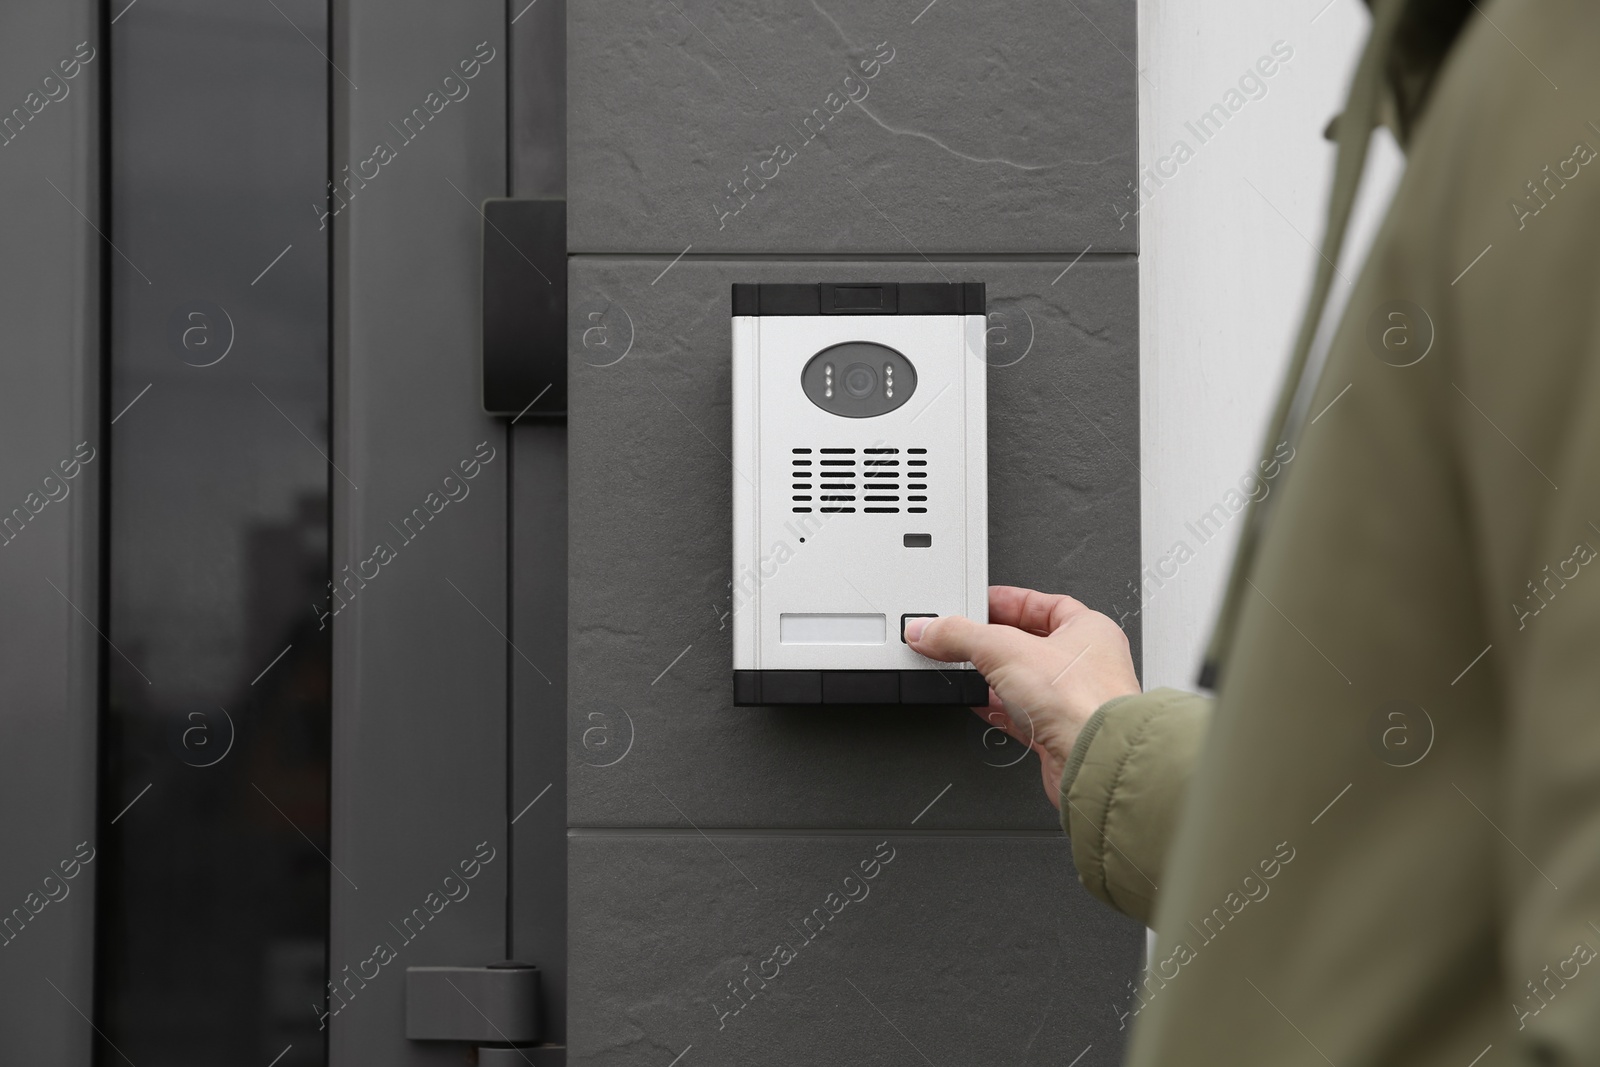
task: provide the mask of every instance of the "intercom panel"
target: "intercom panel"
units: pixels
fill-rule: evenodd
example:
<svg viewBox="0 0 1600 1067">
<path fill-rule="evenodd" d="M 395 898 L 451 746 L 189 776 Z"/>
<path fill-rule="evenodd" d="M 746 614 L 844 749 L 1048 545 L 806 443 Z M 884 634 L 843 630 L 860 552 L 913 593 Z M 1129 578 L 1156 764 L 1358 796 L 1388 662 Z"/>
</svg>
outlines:
<svg viewBox="0 0 1600 1067">
<path fill-rule="evenodd" d="M 902 637 L 906 621 L 917 616 L 956 614 L 987 620 L 987 464 L 985 294 L 983 283 L 734 284 L 732 329 L 733 499 L 733 680 L 736 705 L 876 703 L 983 705 L 988 686 L 970 664 L 938 664 L 915 653 Z"/>
</svg>

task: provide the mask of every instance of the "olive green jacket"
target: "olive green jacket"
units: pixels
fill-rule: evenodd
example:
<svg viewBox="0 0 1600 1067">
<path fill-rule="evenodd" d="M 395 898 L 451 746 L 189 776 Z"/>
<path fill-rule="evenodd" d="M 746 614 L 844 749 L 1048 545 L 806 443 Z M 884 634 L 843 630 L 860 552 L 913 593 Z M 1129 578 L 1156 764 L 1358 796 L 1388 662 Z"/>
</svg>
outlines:
<svg viewBox="0 0 1600 1067">
<path fill-rule="evenodd" d="M 1079 739 L 1063 779 L 1063 820 L 1083 884 L 1100 899 L 1156 928 L 1157 944 L 1134 985 L 1116 992 L 1123 1023 L 1131 1027 L 1130 1064 L 1454 1066 L 1600 1064 L 1600 313 L 1600 6 L 1565 0 L 1478 0 L 1427 93 L 1426 108 L 1389 101 L 1384 118 L 1404 117 L 1407 169 L 1293 435 L 1296 457 L 1275 486 L 1244 581 L 1214 700 L 1162 688 L 1100 708 Z"/>
</svg>

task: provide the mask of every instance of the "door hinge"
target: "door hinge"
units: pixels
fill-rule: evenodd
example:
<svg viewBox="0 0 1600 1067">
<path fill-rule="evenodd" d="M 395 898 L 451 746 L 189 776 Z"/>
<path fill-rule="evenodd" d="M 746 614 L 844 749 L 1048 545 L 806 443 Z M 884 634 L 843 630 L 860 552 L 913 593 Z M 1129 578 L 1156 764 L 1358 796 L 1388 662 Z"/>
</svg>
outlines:
<svg viewBox="0 0 1600 1067">
<path fill-rule="evenodd" d="M 469 1042 L 506 1045 L 531 1045 L 538 1041 L 539 1021 L 538 1005 L 539 971 L 532 965 L 512 960 L 476 967 L 419 966 L 407 967 L 405 1030 L 407 1039 Z"/>
</svg>

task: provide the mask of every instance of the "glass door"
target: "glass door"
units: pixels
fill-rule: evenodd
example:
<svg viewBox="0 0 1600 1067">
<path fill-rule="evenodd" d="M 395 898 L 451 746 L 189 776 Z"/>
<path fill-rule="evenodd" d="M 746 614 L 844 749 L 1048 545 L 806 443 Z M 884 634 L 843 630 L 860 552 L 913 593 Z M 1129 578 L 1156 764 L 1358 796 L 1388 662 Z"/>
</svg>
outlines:
<svg viewBox="0 0 1600 1067">
<path fill-rule="evenodd" d="M 313 207 L 323 201 L 329 168 L 328 5 L 325 0 L 214 3 L 197 0 L 112 0 L 106 24 L 108 265 L 107 422 L 101 474 L 107 478 L 105 703 L 101 740 L 97 1011 L 101 1062 L 187 1064 L 248 1063 L 306 1067 L 327 1063 L 323 1020 L 330 895 L 355 891 L 330 860 L 330 482 L 341 477 L 330 464 L 329 231 Z"/>
</svg>

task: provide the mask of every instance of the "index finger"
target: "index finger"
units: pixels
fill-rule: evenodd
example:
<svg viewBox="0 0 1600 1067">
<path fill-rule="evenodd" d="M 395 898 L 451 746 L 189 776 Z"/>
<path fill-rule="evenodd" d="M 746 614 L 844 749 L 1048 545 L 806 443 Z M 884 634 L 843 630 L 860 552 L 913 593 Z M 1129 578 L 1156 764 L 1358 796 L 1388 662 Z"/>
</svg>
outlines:
<svg viewBox="0 0 1600 1067">
<path fill-rule="evenodd" d="M 1012 626 L 1034 634 L 1049 635 L 1072 615 L 1086 609 L 1081 602 L 1064 594 L 1052 594 L 1026 588 L 1007 586 L 991 586 L 989 592 L 989 622 Z"/>
</svg>

